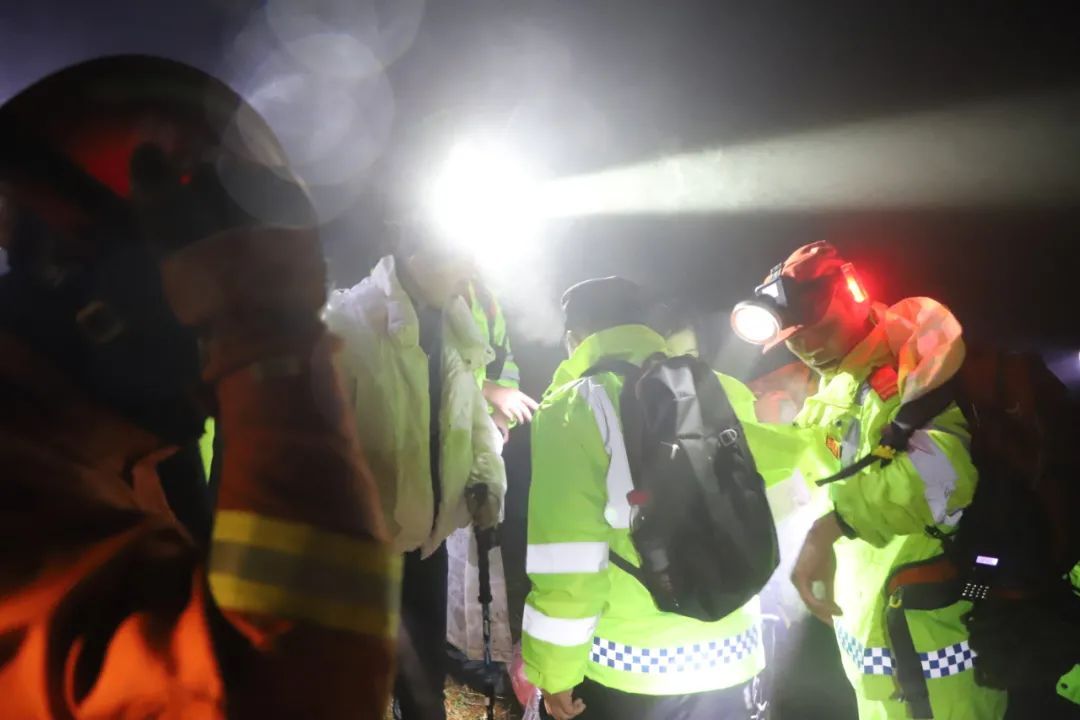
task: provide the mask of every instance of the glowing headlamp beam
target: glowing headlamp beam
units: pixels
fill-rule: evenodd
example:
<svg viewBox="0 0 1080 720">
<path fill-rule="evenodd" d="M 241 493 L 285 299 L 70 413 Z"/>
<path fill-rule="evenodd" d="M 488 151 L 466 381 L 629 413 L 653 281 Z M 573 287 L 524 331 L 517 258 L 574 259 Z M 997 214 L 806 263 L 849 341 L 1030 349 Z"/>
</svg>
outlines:
<svg viewBox="0 0 1080 720">
<path fill-rule="evenodd" d="M 773 210 L 788 211 L 915 207 L 959 207 L 991 204 L 1035 205 L 1080 199 L 1080 132 L 1075 119 L 1080 116 L 1080 91 L 1009 102 L 987 103 L 949 111 L 928 112 L 898 119 L 866 122 L 726 148 L 676 155 L 649 162 L 554 181 L 543 187 L 540 202 L 546 215 L 568 217 L 584 215 L 706 213 Z"/>
</svg>

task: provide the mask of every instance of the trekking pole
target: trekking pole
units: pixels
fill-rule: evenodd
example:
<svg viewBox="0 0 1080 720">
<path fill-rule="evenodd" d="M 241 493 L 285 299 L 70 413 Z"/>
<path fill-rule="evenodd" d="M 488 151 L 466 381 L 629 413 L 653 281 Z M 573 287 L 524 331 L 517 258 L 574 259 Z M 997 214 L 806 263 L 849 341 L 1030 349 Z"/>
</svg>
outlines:
<svg viewBox="0 0 1080 720">
<path fill-rule="evenodd" d="M 495 694 L 495 685 L 492 675 L 491 630 L 491 605 L 493 598 L 491 587 L 489 554 L 495 544 L 495 528 L 480 529 L 474 525 L 478 556 L 479 598 L 482 614 L 483 654 L 486 691 L 486 720 L 494 720 Z M 488 487 L 483 484 L 477 484 L 470 491 L 478 508 L 487 502 Z"/>
<path fill-rule="evenodd" d="M 779 616 L 772 614 L 763 614 L 761 625 L 766 658 L 766 665 L 764 670 L 753 680 L 751 690 L 753 710 L 749 720 L 778 720 L 772 704 L 772 700 L 775 693 L 775 683 L 774 670 L 777 659 L 776 651 L 778 628 L 782 620 Z"/>
</svg>

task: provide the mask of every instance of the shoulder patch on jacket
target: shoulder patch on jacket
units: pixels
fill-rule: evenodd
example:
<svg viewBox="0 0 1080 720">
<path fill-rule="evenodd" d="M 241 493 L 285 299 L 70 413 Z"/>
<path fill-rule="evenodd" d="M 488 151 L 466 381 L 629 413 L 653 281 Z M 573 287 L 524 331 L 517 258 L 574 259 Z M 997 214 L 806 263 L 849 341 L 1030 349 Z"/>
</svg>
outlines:
<svg viewBox="0 0 1080 720">
<path fill-rule="evenodd" d="M 840 460 L 842 455 L 842 448 L 840 443 L 835 439 L 827 435 L 825 442 L 826 447 L 837 460 Z"/>
<path fill-rule="evenodd" d="M 896 370 L 890 366 L 886 365 L 875 370 L 869 377 L 869 384 L 882 401 L 887 401 L 898 394 L 898 378 Z"/>
</svg>

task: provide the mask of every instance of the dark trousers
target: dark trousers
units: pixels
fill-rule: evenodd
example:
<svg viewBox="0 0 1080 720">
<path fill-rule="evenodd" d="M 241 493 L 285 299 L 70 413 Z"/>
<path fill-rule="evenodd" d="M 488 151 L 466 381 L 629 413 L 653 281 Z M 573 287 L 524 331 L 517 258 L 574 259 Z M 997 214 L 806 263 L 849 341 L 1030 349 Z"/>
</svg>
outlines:
<svg viewBox="0 0 1080 720">
<path fill-rule="evenodd" d="M 684 695 L 656 696 L 628 693 L 608 688 L 586 678 L 574 691 L 574 697 L 579 698 L 586 704 L 586 710 L 575 720 L 749 720 L 751 711 L 749 694 L 750 682 L 726 689 Z M 545 711 L 541 711 L 544 717 L 549 717 Z"/>
<path fill-rule="evenodd" d="M 401 624 L 398 645 L 398 674 L 395 685 L 395 718 L 402 720 L 445 720 L 444 687 L 447 670 L 446 663 L 446 633 L 448 556 L 444 543 L 428 559 L 421 559 L 419 551 L 405 553 L 402 583 Z"/>
</svg>

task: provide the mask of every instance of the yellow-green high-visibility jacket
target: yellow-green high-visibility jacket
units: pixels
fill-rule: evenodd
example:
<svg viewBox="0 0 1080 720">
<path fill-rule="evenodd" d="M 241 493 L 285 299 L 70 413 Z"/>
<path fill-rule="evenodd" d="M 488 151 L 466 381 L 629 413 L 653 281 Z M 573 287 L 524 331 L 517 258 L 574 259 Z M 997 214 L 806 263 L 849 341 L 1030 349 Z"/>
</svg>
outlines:
<svg viewBox="0 0 1080 720">
<path fill-rule="evenodd" d="M 833 621 L 846 672 L 859 696 L 872 700 L 886 700 L 896 693 L 894 657 L 886 628 L 886 583 L 896 568 L 942 555 L 942 543 L 925 532 L 929 526 L 948 534 L 954 530 L 976 489 L 977 473 L 969 454 L 970 434 L 962 413 L 954 404 L 912 437 L 911 447 L 887 465 L 874 464 L 851 478 L 828 485 L 827 499 L 856 537 L 837 541 L 836 599 L 844 614 Z M 820 442 L 832 449 L 835 457 L 816 455 L 818 467 L 801 466 L 810 482 L 832 474 L 872 451 L 904 401 L 912 400 L 953 376 L 965 356 L 958 323 L 945 307 L 927 298 L 911 298 L 887 309 L 881 305 L 874 309 L 875 328 L 834 371 L 823 376 L 820 390 L 806 401 L 794 424 L 822 432 Z M 971 697 L 968 718 L 998 717 L 1004 706 L 1004 694 L 975 687 L 972 678 L 973 659 L 963 618 L 971 603 L 962 602 L 934 611 L 906 611 L 906 618 L 932 699 L 953 693 Z"/>
<path fill-rule="evenodd" d="M 205 423 L 203 435 L 199 438 L 199 446 L 200 456 L 206 478 L 208 482 L 211 476 L 213 460 L 213 452 L 216 427 L 215 422 L 213 418 L 208 418 Z"/>
<path fill-rule="evenodd" d="M 585 676 L 612 689 L 651 695 L 685 694 L 734 686 L 755 676 L 765 665 L 758 598 L 719 621 L 708 623 L 658 610 L 649 593 L 637 580 L 608 562 L 611 551 L 637 566 L 641 563 L 629 536 L 630 507 L 626 495 L 633 488 L 619 421 L 619 394 L 624 379 L 613 372 L 581 377 L 602 358 L 617 358 L 639 364 L 654 353 L 667 351 L 664 339 L 644 325 L 623 325 L 588 337 L 558 370 L 532 425 L 533 472 L 529 506 L 527 568 L 532 584 L 523 619 L 523 653 L 527 677 L 537 686 L 552 693 L 575 687 Z M 791 453 L 806 446 L 801 437 L 783 444 L 777 439 L 787 429 L 755 425 L 752 393 L 739 382 L 721 374 L 720 379 L 743 426 L 755 458 L 776 466 L 758 466 L 767 483 L 784 479 L 796 461 Z M 777 452 L 764 453 L 768 442 Z"/>
<path fill-rule="evenodd" d="M 1075 704 L 1080 705 L 1080 664 L 1077 664 L 1067 673 L 1059 679 L 1057 686 L 1057 691 L 1060 696 Z M 1080 562 L 1071 571 L 1069 577 L 1075 592 L 1080 596 Z"/>
<path fill-rule="evenodd" d="M 505 316 L 501 307 L 492 293 L 476 281 L 469 285 L 469 302 L 475 322 L 482 335 L 488 342 L 494 353 L 494 358 L 485 368 L 476 370 L 478 382 L 482 385 L 484 380 L 488 380 L 504 387 L 518 389 L 520 384 L 520 370 L 515 361 L 511 347 Z"/>
<path fill-rule="evenodd" d="M 1057 691 L 1060 696 L 1075 704 L 1080 705 L 1080 664 L 1074 666 L 1071 670 L 1059 679 L 1057 687 Z"/>
<path fill-rule="evenodd" d="M 340 361 L 347 396 L 353 408 L 358 435 L 378 486 L 384 517 L 396 551 L 405 552 L 419 549 L 424 557 L 434 552 L 450 533 L 469 524 L 466 488 L 479 483 L 486 484 L 490 493 L 501 499 L 505 491 L 505 471 L 501 456 L 502 440 L 491 419 L 474 372 L 491 361 L 492 352 L 473 322 L 472 315 L 463 297 L 451 298 L 442 310 L 442 399 L 439 418 L 430 418 L 428 358 L 419 344 L 419 321 L 413 303 L 398 278 L 393 255 L 382 258 L 370 276 L 352 288 L 333 292 L 323 314 L 329 329 L 345 341 Z M 439 422 L 441 499 L 437 508 L 431 483 L 430 422 Z"/>
</svg>

